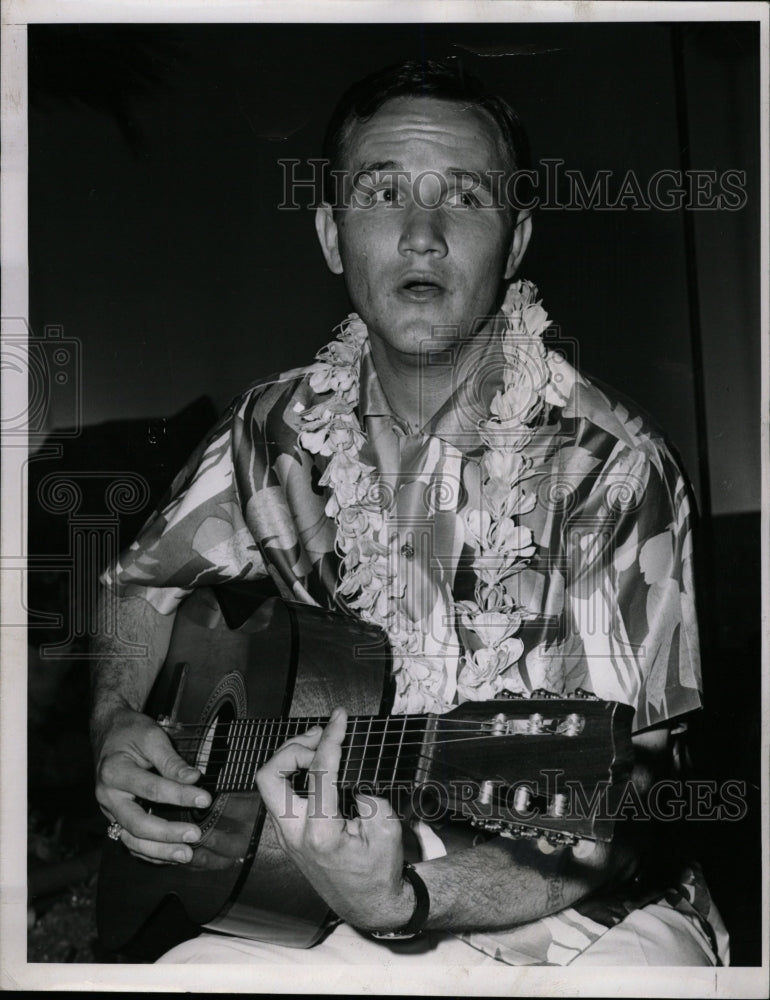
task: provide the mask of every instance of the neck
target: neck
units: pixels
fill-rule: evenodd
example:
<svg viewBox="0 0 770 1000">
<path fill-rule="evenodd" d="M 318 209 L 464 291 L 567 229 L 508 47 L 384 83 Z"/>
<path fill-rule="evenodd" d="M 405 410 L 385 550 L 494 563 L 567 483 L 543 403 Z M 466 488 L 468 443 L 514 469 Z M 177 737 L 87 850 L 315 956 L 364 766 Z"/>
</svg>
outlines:
<svg viewBox="0 0 770 1000">
<path fill-rule="evenodd" d="M 406 421 L 411 429 L 420 429 L 436 414 L 457 388 L 456 373 L 461 364 L 463 351 L 470 349 L 472 339 L 458 341 L 442 340 L 436 344 L 436 350 L 445 351 L 452 350 L 453 364 L 430 364 L 426 352 L 421 351 L 417 354 L 408 354 L 395 350 L 376 334 L 369 335 L 372 357 L 382 389 L 393 412 Z M 484 332 L 488 336 L 492 328 L 488 326 Z"/>
<path fill-rule="evenodd" d="M 338 784 L 342 787 L 353 787 L 364 782 L 375 788 L 401 783 L 411 784 L 426 774 L 425 740 L 434 730 L 434 718 L 426 715 L 401 715 L 397 716 L 361 716 L 348 718 L 341 754 Z M 184 757 L 186 746 L 188 761 L 203 768 L 202 785 L 214 794 L 229 791 L 248 791 L 254 788 L 258 769 L 269 760 L 281 745 L 314 724 L 325 724 L 328 720 L 317 716 L 286 719 L 266 719 L 248 718 L 216 723 L 205 741 L 206 748 L 199 754 L 197 737 L 184 737 L 176 744 Z"/>
<path fill-rule="evenodd" d="M 393 412 L 406 421 L 410 428 L 417 429 L 430 419 L 450 396 L 453 388 L 451 369 L 427 365 L 424 355 L 408 355 L 394 351 L 378 337 L 370 336 L 372 357 L 382 389 Z"/>
</svg>

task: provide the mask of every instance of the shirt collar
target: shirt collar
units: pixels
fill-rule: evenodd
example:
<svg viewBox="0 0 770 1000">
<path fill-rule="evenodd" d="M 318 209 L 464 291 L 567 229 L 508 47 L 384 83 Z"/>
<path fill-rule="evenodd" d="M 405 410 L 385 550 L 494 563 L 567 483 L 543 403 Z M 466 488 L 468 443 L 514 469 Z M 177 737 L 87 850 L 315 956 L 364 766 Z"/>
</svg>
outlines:
<svg viewBox="0 0 770 1000">
<path fill-rule="evenodd" d="M 447 363 L 452 365 L 458 382 L 450 396 L 435 414 L 420 428 L 420 433 L 440 438 L 465 453 L 481 447 L 483 443 L 479 431 L 479 423 L 489 417 L 491 403 L 496 391 L 502 386 L 502 375 L 505 360 L 501 342 L 501 329 L 489 333 L 477 334 L 458 366 L 453 363 L 450 347 L 447 351 Z M 404 434 L 408 433 L 405 423 L 392 411 L 378 377 L 368 341 L 362 352 L 359 383 L 359 413 L 362 424 L 369 417 L 388 417 Z"/>
</svg>

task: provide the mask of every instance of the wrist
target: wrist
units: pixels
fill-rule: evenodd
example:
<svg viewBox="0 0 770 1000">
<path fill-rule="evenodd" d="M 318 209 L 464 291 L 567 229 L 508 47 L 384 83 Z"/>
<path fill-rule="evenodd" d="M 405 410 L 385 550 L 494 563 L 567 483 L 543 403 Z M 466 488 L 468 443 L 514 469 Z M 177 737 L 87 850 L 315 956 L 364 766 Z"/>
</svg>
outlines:
<svg viewBox="0 0 770 1000">
<path fill-rule="evenodd" d="M 121 721 L 141 713 L 122 696 L 115 694 L 95 701 L 91 712 L 90 727 L 91 742 L 95 752 L 99 752 L 105 742 Z"/>
<path fill-rule="evenodd" d="M 399 900 L 409 900 L 405 917 L 403 909 L 400 916 L 386 924 L 380 923 L 377 928 L 368 932 L 377 939 L 389 940 L 408 939 L 420 936 L 428 919 L 430 908 L 430 897 L 425 883 L 412 865 L 405 862 L 402 871 L 402 892 Z"/>
</svg>

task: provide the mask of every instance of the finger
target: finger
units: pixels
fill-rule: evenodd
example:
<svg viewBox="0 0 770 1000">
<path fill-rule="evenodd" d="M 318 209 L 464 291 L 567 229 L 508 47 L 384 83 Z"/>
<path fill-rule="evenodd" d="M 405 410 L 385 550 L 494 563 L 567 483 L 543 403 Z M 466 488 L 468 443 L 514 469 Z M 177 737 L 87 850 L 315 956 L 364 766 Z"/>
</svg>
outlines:
<svg viewBox="0 0 770 1000">
<path fill-rule="evenodd" d="M 170 844 L 139 838 L 124 830 L 121 835 L 122 842 L 132 854 L 146 860 L 156 863 L 168 863 L 187 864 L 192 858 L 192 851 L 190 847 L 179 844 Z"/>
<path fill-rule="evenodd" d="M 203 789 L 154 774 L 137 765 L 130 755 L 123 753 L 116 753 L 107 760 L 102 769 L 101 780 L 107 791 L 114 789 L 128 793 L 144 800 L 189 808 L 207 808 L 211 802 L 211 795 Z M 104 802 L 108 795 L 102 798 L 103 804 L 110 806 L 110 801 Z"/>
<path fill-rule="evenodd" d="M 315 818 L 339 818 L 338 797 L 338 781 L 342 747 L 347 732 L 347 715 L 344 709 L 338 707 L 334 709 L 324 730 L 310 768 L 308 780 L 308 793 L 314 800 L 314 807 L 309 815 Z"/>
<path fill-rule="evenodd" d="M 299 770 L 308 768 L 314 759 L 315 749 L 298 742 L 290 741 L 274 754 L 270 761 L 257 772 L 256 783 L 264 804 L 269 813 L 276 817 L 296 818 L 305 814 L 307 803 L 294 792 L 288 778 Z"/>
<path fill-rule="evenodd" d="M 363 793 L 359 793 L 354 795 L 358 816 L 354 819 L 346 820 L 346 831 L 349 836 L 361 839 L 369 845 L 399 845 L 402 840 L 401 819 L 388 799 Z"/>
<path fill-rule="evenodd" d="M 145 742 L 142 749 L 149 762 L 163 777 L 188 784 L 198 780 L 201 772 L 198 768 L 192 766 L 177 753 L 167 735 L 160 726 L 154 726 L 147 731 Z"/>
<path fill-rule="evenodd" d="M 401 819 L 391 802 L 386 798 L 363 792 L 354 792 L 354 798 L 359 818 L 365 821 L 378 820 L 384 823 L 395 823 L 400 825 Z"/>
<path fill-rule="evenodd" d="M 181 846 L 185 844 L 196 844 L 201 838 L 201 830 L 194 824 L 182 822 L 172 822 L 146 812 L 139 804 L 128 796 L 116 803 L 113 810 L 116 820 L 128 834 L 136 838 Z"/>
</svg>

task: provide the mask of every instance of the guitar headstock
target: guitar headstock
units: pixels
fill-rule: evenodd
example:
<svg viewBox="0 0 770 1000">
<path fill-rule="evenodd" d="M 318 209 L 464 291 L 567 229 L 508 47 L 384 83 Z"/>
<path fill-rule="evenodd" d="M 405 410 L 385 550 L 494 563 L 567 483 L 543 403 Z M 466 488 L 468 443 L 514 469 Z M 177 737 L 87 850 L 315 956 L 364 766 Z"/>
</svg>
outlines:
<svg viewBox="0 0 770 1000">
<path fill-rule="evenodd" d="M 580 839 L 608 840 L 612 837 L 614 809 L 632 772 L 631 720 L 634 712 L 630 706 L 599 699 L 580 690 L 565 698 L 540 689 L 529 696 L 486 702 L 467 702 L 445 715 L 435 717 L 420 779 L 439 784 L 448 811 L 465 817 L 475 826 L 507 836 L 544 838 L 552 844 L 575 843 Z"/>
</svg>

